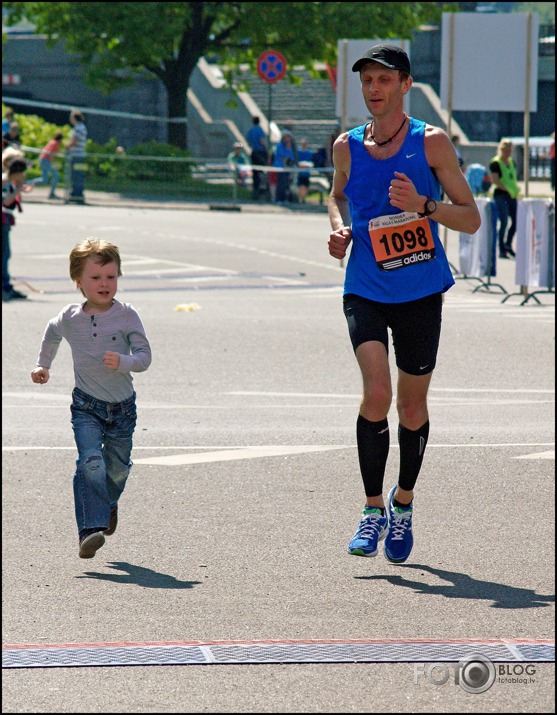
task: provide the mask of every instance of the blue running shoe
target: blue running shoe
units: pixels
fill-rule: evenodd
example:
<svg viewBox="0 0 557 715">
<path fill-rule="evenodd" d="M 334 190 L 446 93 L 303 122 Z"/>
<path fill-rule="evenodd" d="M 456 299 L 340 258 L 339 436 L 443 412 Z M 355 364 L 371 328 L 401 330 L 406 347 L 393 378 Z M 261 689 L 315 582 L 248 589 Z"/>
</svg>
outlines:
<svg viewBox="0 0 557 715">
<path fill-rule="evenodd" d="M 358 528 L 355 534 L 352 538 L 348 546 L 348 554 L 367 557 L 375 557 L 378 552 L 378 542 L 386 537 L 388 522 L 387 517 L 382 516 L 381 509 L 372 507 L 365 507 L 362 513 Z"/>
<path fill-rule="evenodd" d="M 391 490 L 388 497 L 386 510 L 388 521 L 388 532 L 385 540 L 384 551 L 386 558 L 393 563 L 401 563 L 407 560 L 412 550 L 413 544 L 412 524 L 413 508 L 403 509 L 393 506 L 392 502 L 396 489 L 396 484 Z"/>
</svg>

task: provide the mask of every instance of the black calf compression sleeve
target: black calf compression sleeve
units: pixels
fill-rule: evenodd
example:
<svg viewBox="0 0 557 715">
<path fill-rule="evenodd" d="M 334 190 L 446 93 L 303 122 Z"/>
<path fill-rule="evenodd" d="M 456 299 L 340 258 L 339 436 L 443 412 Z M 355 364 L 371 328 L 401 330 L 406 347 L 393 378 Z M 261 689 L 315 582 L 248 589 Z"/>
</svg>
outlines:
<svg viewBox="0 0 557 715">
<path fill-rule="evenodd" d="M 359 414 L 357 422 L 357 440 L 360 468 L 366 496 L 371 497 L 382 495 L 383 483 L 390 442 L 388 419 L 377 422 L 371 422 Z"/>
<path fill-rule="evenodd" d="M 410 491 L 414 489 L 421 467 L 429 433 L 429 420 L 417 430 L 413 431 L 399 424 L 398 434 L 398 438 L 400 449 L 400 467 L 398 484 L 402 489 Z"/>
</svg>

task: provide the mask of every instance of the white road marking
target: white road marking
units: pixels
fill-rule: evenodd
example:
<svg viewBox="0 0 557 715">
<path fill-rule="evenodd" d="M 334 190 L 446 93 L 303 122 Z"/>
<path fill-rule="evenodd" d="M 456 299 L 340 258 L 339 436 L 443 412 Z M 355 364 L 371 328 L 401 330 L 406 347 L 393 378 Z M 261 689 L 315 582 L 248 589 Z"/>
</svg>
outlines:
<svg viewBox="0 0 557 715">
<path fill-rule="evenodd" d="M 54 401 L 63 401 L 70 404 L 71 400 L 71 396 L 68 394 L 58 394 L 44 391 L 44 386 L 38 386 L 43 387 L 43 391 L 39 390 L 31 392 L 22 391 L 20 392 L 3 392 L 2 397 L 3 399 L 7 397 L 22 399 L 40 400 L 45 399 L 50 399 Z"/>
<path fill-rule="evenodd" d="M 437 398 L 433 397 L 428 400 L 429 404 L 435 405 L 435 407 L 460 405 L 465 406 L 475 406 L 498 405 L 530 405 L 553 404 L 555 400 L 542 400 L 538 399 L 524 400 L 511 399 L 507 400 L 494 399 L 490 400 L 473 400 L 461 399 L 463 400 L 444 398 Z"/>
<path fill-rule="evenodd" d="M 134 459 L 134 464 L 144 464 L 166 466 L 174 466 L 203 463 L 279 456 L 335 450 L 346 448 L 342 445 L 307 445 L 305 446 L 257 446 L 214 452 L 207 452 L 195 454 L 181 454 L 168 456 Z"/>
<path fill-rule="evenodd" d="M 470 393 L 468 392 L 495 393 L 535 393 L 552 394 L 556 391 L 553 389 L 533 389 L 529 388 L 519 389 L 493 388 L 453 388 L 449 387 L 445 388 L 433 387 L 429 391 L 448 392 L 463 392 Z"/>
<path fill-rule="evenodd" d="M 252 456 L 262 456 L 261 452 L 269 452 L 273 451 L 274 455 L 287 454 L 343 449 L 355 449 L 357 444 L 344 444 L 340 445 L 320 445 L 286 446 L 275 445 L 263 446 L 200 445 L 158 446 L 134 445 L 133 450 L 165 451 L 212 450 L 203 454 L 211 454 L 216 450 L 230 451 L 237 455 L 240 451 L 249 450 Z M 428 443 L 427 449 L 480 448 L 514 448 L 519 449 L 537 447 L 554 447 L 554 442 L 528 443 L 516 443 L 444 443 L 436 444 Z M 25 446 L 2 446 L 2 452 L 33 451 L 75 451 L 75 446 L 55 446 L 27 445 Z M 394 443 L 390 447 L 398 450 L 398 445 Z M 541 454 L 549 454 L 550 452 L 538 453 Z M 530 456 L 525 454 L 524 458 Z M 255 451 L 260 451 L 256 455 Z"/>
<path fill-rule="evenodd" d="M 309 397 L 313 398 L 317 397 L 334 398 L 343 398 L 358 399 L 362 396 L 358 394 L 336 393 L 318 393 L 296 392 L 252 391 L 230 391 L 223 394 L 242 396 L 260 396 L 283 397 Z"/>
<path fill-rule="evenodd" d="M 199 404 L 145 401 L 141 402 L 141 410 L 206 410 L 267 409 L 272 404 L 274 408 L 279 410 L 290 409 L 334 408 L 352 401 L 360 401 L 361 395 L 353 393 L 324 393 L 238 390 L 220 393 L 229 396 L 264 398 L 287 398 L 289 403 L 269 402 L 268 404 L 254 403 L 247 405 Z M 429 399 L 430 405 L 436 408 L 458 406 L 472 407 L 494 405 L 498 406 L 509 405 L 536 405 L 553 404 L 554 400 L 552 389 L 460 388 L 431 388 Z M 58 409 L 67 406 L 71 400 L 70 395 L 54 393 L 43 388 L 35 391 L 5 392 L 2 395 L 4 401 L 3 406 L 13 409 L 26 409 L 30 401 L 41 402 L 41 409 Z M 303 402 L 306 398 L 318 400 L 324 399 L 330 401 L 324 404 Z M 299 403 L 290 404 L 295 399 L 300 399 Z M 9 404 L 10 398 L 16 404 Z M 464 397 L 462 393 L 471 395 Z M 542 396 L 549 396 L 543 400 Z"/>
<path fill-rule="evenodd" d="M 554 394 L 555 389 L 532 389 L 528 388 L 520 389 L 494 388 L 446 388 L 432 387 L 429 392 L 470 393 L 504 393 L 521 394 L 525 393 L 546 394 Z M 362 394 L 334 393 L 318 393 L 296 392 L 262 391 L 230 391 L 223 394 L 248 396 L 249 395 L 261 396 L 310 397 L 329 397 L 327 398 L 342 397 L 359 398 Z"/>
<path fill-rule="evenodd" d="M 518 456 L 514 459 L 555 459 L 555 450 L 548 450 L 548 451 Z"/>
</svg>

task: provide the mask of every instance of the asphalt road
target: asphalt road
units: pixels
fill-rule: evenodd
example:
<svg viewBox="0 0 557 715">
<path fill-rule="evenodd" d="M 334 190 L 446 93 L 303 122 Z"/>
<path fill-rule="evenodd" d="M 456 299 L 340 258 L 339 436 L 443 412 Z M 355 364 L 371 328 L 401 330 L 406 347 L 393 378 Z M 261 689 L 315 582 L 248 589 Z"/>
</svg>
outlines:
<svg viewBox="0 0 557 715">
<path fill-rule="evenodd" d="M 361 380 L 348 338 L 341 302 L 343 267 L 326 253 L 329 228 L 326 213 L 280 210 L 209 211 L 204 207 L 173 208 L 28 204 L 13 230 L 11 272 L 29 298 L 3 305 L 3 644 L 135 644 L 146 642 L 369 641 L 554 639 L 554 296 L 520 306 L 520 296 L 504 302 L 498 289 L 477 291 L 478 282 L 459 279 L 446 296 L 440 354 L 430 393 L 430 439 L 415 499 L 415 548 L 406 565 L 348 556 L 346 546 L 355 529 L 363 501 L 355 438 Z M 3 712 L 554 712 L 554 664 L 539 664 L 529 682 L 498 681 L 484 694 L 471 694 L 449 682 L 442 687 L 419 676 L 412 662 L 286 664 L 281 661 L 258 665 L 13 668 L 3 671 Z M 151 369 L 135 377 L 139 418 L 134 444 L 134 467 L 121 503 L 119 529 L 91 562 L 78 559 L 71 481 L 76 456 L 68 413 L 73 372 L 67 344 L 60 349 L 47 386 L 35 386 L 30 379 L 45 325 L 64 305 L 80 298 L 67 275 L 68 254 L 75 243 L 92 234 L 120 245 L 124 272 L 118 296 L 139 310 L 154 351 Z M 495 282 L 515 292 L 513 261 L 500 265 Z M 397 482 L 398 450 L 393 437 L 385 488 Z M 447 249 L 451 263 L 458 266 L 458 237 L 449 231 Z M 394 409 L 389 416 L 393 436 L 397 422 Z"/>
</svg>

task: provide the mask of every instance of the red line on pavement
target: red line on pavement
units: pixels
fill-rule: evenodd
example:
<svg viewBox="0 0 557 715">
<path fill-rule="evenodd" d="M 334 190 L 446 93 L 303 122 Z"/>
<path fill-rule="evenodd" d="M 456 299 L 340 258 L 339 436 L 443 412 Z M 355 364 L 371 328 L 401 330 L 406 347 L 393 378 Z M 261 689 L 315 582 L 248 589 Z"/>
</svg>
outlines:
<svg viewBox="0 0 557 715">
<path fill-rule="evenodd" d="M 405 639 L 386 638 L 388 639 L 321 639 L 291 640 L 279 639 L 257 640 L 221 640 L 159 641 L 126 641 L 91 643 L 19 644 L 7 644 L 2 646 L 3 650 L 25 649 L 82 648 L 130 647 L 167 646 L 210 646 L 217 645 L 234 646 L 243 645 L 247 646 L 262 645 L 300 645 L 333 644 L 416 644 L 424 643 L 453 644 L 471 644 L 475 643 L 482 644 L 518 645 L 533 644 L 554 644 L 554 640 L 548 639 L 468 639 L 464 638 L 446 639 L 425 638 Z"/>
</svg>

